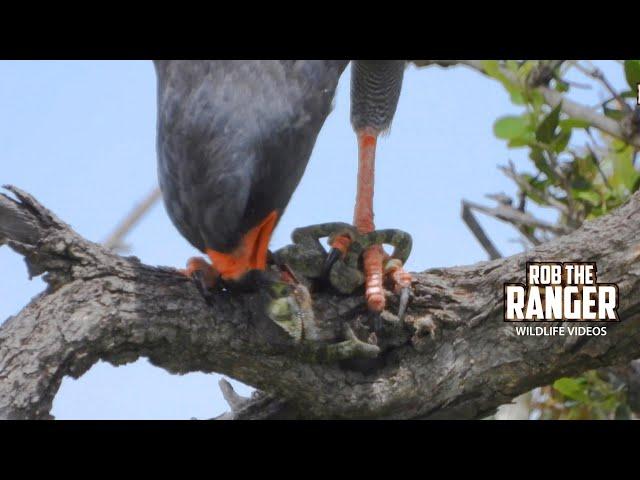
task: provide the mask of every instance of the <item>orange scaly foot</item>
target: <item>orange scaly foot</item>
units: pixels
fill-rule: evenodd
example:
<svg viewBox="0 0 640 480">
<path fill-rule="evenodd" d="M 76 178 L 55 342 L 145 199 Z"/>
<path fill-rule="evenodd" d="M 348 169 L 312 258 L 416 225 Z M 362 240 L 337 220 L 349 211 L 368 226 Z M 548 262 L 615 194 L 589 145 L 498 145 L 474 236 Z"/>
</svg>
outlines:
<svg viewBox="0 0 640 480">
<path fill-rule="evenodd" d="M 203 285 L 209 288 L 214 288 L 219 274 L 207 261 L 200 257 L 192 257 L 187 262 L 187 268 L 181 271 L 184 275 L 192 278 L 198 276 L 201 278 Z"/>
<path fill-rule="evenodd" d="M 200 257 L 193 257 L 188 260 L 186 269 L 179 271 L 184 275 L 194 280 L 198 289 L 208 303 L 211 299 L 211 291 L 216 287 L 219 274 L 207 261 Z"/>
<path fill-rule="evenodd" d="M 365 293 L 369 310 L 376 313 L 380 313 L 385 309 L 386 301 L 384 294 L 383 281 L 383 267 L 384 251 L 381 245 L 373 245 L 366 250 L 363 254 L 363 261 L 365 277 Z"/>
<path fill-rule="evenodd" d="M 323 276 L 328 277 L 331 269 L 335 262 L 339 259 L 344 259 L 353 241 L 350 235 L 342 233 L 329 238 L 330 251 L 328 253 L 324 263 L 324 267 Z"/>
<path fill-rule="evenodd" d="M 379 132 L 371 128 L 365 128 L 357 132 L 359 156 L 357 189 L 356 202 L 354 214 L 354 224 L 358 231 L 363 234 L 369 233 L 375 230 L 373 208 L 373 203 L 375 172 L 375 155 L 377 139 Z M 365 277 L 365 287 L 368 309 L 379 317 L 386 304 L 383 287 L 383 267 L 384 251 L 381 245 L 373 245 L 363 252 L 363 258 Z M 373 322 L 379 330 L 379 319 Z"/>
</svg>

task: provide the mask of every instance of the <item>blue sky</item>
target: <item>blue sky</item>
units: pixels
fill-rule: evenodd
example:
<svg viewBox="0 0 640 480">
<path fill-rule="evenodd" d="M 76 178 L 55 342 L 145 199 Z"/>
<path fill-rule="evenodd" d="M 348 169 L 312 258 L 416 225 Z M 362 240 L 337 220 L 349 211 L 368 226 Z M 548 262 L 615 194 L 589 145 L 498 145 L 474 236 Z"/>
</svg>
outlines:
<svg viewBox="0 0 640 480">
<path fill-rule="evenodd" d="M 31 193 L 84 236 L 94 241 L 103 241 L 124 215 L 156 185 L 155 128 L 156 123 L 155 74 L 150 61 L 0 61 L 0 184 L 13 184 Z M 390 135 L 381 140 L 377 156 L 375 214 L 378 228 L 401 228 L 413 234 L 414 248 L 408 267 L 413 270 L 473 263 L 487 258 L 459 216 L 462 198 L 485 203 L 484 193 L 515 193 L 512 183 L 495 168 L 511 159 L 521 168 L 529 166 L 525 150 L 510 150 L 492 134 L 492 125 L 497 117 L 518 111 L 499 84 L 463 68 L 408 68 L 401 99 Z M 100 362 L 79 380 L 65 379 L 54 403 L 53 414 L 60 419 L 101 418 L 108 419 L 209 418 L 228 410 L 217 386 L 218 376 L 195 373 L 182 376 L 171 375 L 143 360 L 118 368 Z M 349 71 L 341 78 L 335 108 L 320 135 L 307 171 L 272 239 L 272 249 L 287 244 L 292 228 L 322 222 L 351 220 L 355 195 L 357 162 L 355 137 L 349 122 Z M 188 257 L 196 253 L 173 227 L 160 203 L 127 238 L 132 253 L 148 264 L 182 267 Z M 0 322 L 19 311 L 43 286 L 41 279 L 28 280 L 22 258 L 5 247 L 0 249 Z M 479 218 L 503 255 L 517 253 L 521 247 L 513 230 L 497 221 Z M 618 86 L 622 80 L 620 67 L 608 61 L 598 63 Z M 595 103 L 598 98 L 594 91 L 584 91 L 573 97 Z M 251 389 L 235 383 L 243 394 Z"/>
</svg>

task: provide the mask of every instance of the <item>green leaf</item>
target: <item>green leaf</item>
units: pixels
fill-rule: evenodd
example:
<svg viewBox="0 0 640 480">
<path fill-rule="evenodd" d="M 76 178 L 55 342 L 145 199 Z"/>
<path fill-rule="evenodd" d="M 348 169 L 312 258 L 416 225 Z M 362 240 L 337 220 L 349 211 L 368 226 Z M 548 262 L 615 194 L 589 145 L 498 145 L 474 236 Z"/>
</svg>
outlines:
<svg viewBox="0 0 640 480">
<path fill-rule="evenodd" d="M 506 60 L 505 63 L 505 67 L 512 72 L 517 72 L 521 67 L 521 66 L 517 61 L 513 60 Z"/>
<path fill-rule="evenodd" d="M 493 77 L 497 77 L 499 74 L 499 64 L 498 60 L 482 60 L 481 65 L 484 71 L 489 75 Z"/>
<path fill-rule="evenodd" d="M 555 136 L 555 131 L 559 123 L 559 119 L 561 104 L 558 104 L 544 119 L 541 123 L 536 131 L 536 137 L 539 141 L 547 144 L 552 142 Z"/>
<path fill-rule="evenodd" d="M 556 179 L 556 175 L 547 162 L 546 157 L 542 149 L 538 147 L 532 147 L 529 155 L 531 159 L 539 170 L 545 174 L 547 178 L 552 179 Z"/>
<path fill-rule="evenodd" d="M 508 141 L 507 146 L 510 148 L 520 148 L 527 147 L 531 144 L 531 139 L 527 138 L 526 136 L 522 136 Z"/>
<path fill-rule="evenodd" d="M 496 120 L 493 128 L 495 136 L 498 138 L 509 140 L 517 138 L 522 136 L 526 133 L 528 125 L 526 117 L 506 116 Z"/>
<path fill-rule="evenodd" d="M 510 93 L 510 98 L 512 103 L 516 105 L 524 105 L 526 102 L 522 92 L 514 89 Z"/>
<path fill-rule="evenodd" d="M 572 134 L 571 130 L 562 130 L 553 142 L 553 149 L 556 153 L 560 153 L 564 151 L 568 144 L 570 140 Z"/>
<path fill-rule="evenodd" d="M 561 80 L 558 80 L 557 78 L 556 82 L 555 89 L 560 92 L 567 92 L 569 89 L 570 85 L 567 83 Z"/>
<path fill-rule="evenodd" d="M 634 91 L 637 89 L 637 86 L 640 81 L 640 60 L 625 60 L 624 65 L 625 76 L 628 84 L 630 88 Z"/>
<path fill-rule="evenodd" d="M 487 75 L 496 79 L 500 81 L 509 94 L 514 95 L 514 92 L 517 92 L 521 90 L 521 86 L 513 82 L 507 78 L 504 74 L 499 61 L 495 60 L 484 60 L 480 62 L 483 69 Z"/>
<path fill-rule="evenodd" d="M 615 140 L 612 144 L 613 151 L 609 155 L 609 159 L 613 168 L 613 172 L 609 179 L 609 183 L 623 194 L 627 191 L 632 192 L 640 174 L 635 168 L 633 164 L 633 148 L 620 140 Z"/>
<path fill-rule="evenodd" d="M 572 195 L 575 199 L 584 201 L 594 206 L 599 206 L 602 201 L 599 194 L 594 191 L 590 190 L 573 190 Z"/>
<path fill-rule="evenodd" d="M 582 128 L 586 129 L 592 125 L 586 120 L 574 118 L 567 118 L 569 119 L 564 119 L 559 122 L 560 127 L 564 130 L 575 128 Z"/>
<path fill-rule="evenodd" d="M 534 111 L 538 111 L 542 106 L 545 102 L 544 96 L 537 90 L 525 90 L 524 94 L 527 101 L 529 103 L 533 106 Z"/>
<path fill-rule="evenodd" d="M 582 378 L 569 378 L 565 377 L 555 381 L 553 385 L 554 389 L 555 389 L 567 398 L 585 403 L 589 403 L 589 398 L 585 387 L 586 381 Z"/>
<path fill-rule="evenodd" d="M 571 188 L 574 190 L 590 190 L 590 191 L 594 189 L 593 183 L 579 173 L 575 173 L 571 181 Z"/>
<path fill-rule="evenodd" d="M 612 109 L 607 107 L 603 107 L 604 115 L 617 121 L 621 121 L 624 117 L 624 113 L 621 111 L 617 109 Z"/>
</svg>

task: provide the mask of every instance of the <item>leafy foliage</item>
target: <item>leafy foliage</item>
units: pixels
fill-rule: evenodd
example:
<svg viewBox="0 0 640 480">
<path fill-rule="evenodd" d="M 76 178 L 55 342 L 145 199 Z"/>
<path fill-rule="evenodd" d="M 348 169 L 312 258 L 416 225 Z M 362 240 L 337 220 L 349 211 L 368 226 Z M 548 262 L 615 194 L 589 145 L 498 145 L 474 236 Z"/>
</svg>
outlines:
<svg viewBox="0 0 640 480">
<path fill-rule="evenodd" d="M 578 378 L 561 378 L 555 381 L 552 387 L 545 387 L 536 393 L 537 400 L 534 415 L 542 419 L 567 419 L 571 420 L 586 419 L 630 419 L 633 415 L 627 403 L 627 397 L 624 384 L 616 381 L 602 378 L 597 371 L 590 371 Z"/>
<path fill-rule="evenodd" d="M 507 142 L 509 149 L 527 148 L 531 163 L 529 172 L 516 172 L 514 167 L 503 169 L 516 184 L 520 193 L 520 210 L 525 211 L 528 202 L 559 211 L 559 224 L 570 229 L 578 228 L 586 220 L 598 217 L 622 205 L 640 186 L 640 173 L 634 165 L 638 149 L 623 138 L 616 138 L 599 131 L 584 118 L 573 118 L 562 112 L 562 104 L 548 105 L 533 79 L 548 78 L 545 87 L 567 94 L 571 91 L 572 83 L 566 79 L 568 73 L 577 68 L 593 82 L 604 86 L 611 97 L 600 105 L 601 114 L 618 122 L 625 122 L 634 114 L 636 85 L 640 82 L 640 60 L 628 60 L 621 63 L 629 89 L 619 93 L 612 91 L 609 84 L 597 69 L 583 67 L 577 62 L 513 61 L 482 61 L 484 72 L 502 84 L 514 105 L 522 107 L 522 114 L 505 116 L 496 120 L 493 130 L 496 137 Z M 593 371 L 576 378 L 560 378 L 551 386 L 540 389 L 534 394 L 535 414 L 541 418 L 575 419 L 580 418 L 629 418 L 633 415 L 626 403 L 625 385 L 615 385 L 615 380 L 603 379 L 598 372 Z M 546 233 L 529 226 L 525 232 L 521 226 L 515 225 L 520 232 L 527 233 L 525 241 L 535 244 L 547 240 Z"/>
</svg>

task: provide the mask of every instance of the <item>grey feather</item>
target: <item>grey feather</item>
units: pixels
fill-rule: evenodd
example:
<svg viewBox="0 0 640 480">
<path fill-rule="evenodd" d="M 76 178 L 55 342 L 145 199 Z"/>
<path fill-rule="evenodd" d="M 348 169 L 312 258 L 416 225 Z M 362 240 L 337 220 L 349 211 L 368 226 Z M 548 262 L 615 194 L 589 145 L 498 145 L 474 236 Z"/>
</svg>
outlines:
<svg viewBox="0 0 640 480">
<path fill-rule="evenodd" d="M 259 60 L 255 61 L 155 61 L 158 80 L 158 176 L 167 212 L 179 231 L 198 249 L 210 248 L 217 251 L 229 251 L 236 247 L 244 234 L 273 211 L 283 212 L 303 174 L 318 134 L 330 110 L 338 80 L 348 61 L 294 60 L 276 61 Z"/>
<path fill-rule="evenodd" d="M 379 132 L 384 132 L 390 127 L 398 104 L 406 62 L 402 60 L 353 60 L 351 70 L 351 122 L 356 131 L 366 127 L 373 128 Z"/>
</svg>

